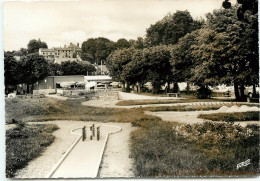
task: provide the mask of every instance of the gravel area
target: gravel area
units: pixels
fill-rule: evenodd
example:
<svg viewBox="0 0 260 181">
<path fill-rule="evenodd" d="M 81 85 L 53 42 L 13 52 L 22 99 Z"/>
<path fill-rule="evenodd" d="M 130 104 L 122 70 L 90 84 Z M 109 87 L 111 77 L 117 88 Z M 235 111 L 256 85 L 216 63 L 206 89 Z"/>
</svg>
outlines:
<svg viewBox="0 0 260 181">
<path fill-rule="evenodd" d="M 100 168 L 99 173 L 99 177 L 103 178 L 108 177 L 134 177 L 134 174 L 132 170 L 133 166 L 133 162 L 131 158 L 129 158 L 130 153 L 129 146 L 130 133 L 136 129 L 137 128 L 131 127 L 131 123 L 119 123 L 115 125 L 122 127 L 122 129 L 121 133 L 111 134 L 108 140 L 107 144 Z"/>
</svg>

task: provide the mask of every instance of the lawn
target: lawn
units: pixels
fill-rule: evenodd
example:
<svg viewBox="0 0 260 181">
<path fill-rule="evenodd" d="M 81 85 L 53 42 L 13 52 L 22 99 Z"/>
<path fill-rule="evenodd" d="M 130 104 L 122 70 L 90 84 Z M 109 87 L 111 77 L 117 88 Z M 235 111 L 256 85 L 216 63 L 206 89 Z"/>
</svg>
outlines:
<svg viewBox="0 0 260 181">
<path fill-rule="evenodd" d="M 17 119 L 25 122 L 32 121 L 40 121 L 63 120 L 91 121 L 110 122 L 130 122 L 135 119 L 145 117 L 143 110 L 137 109 L 125 109 L 101 108 L 85 106 L 81 104 L 84 99 L 66 100 L 61 100 L 49 98 L 41 98 L 19 99 L 6 99 L 6 123 L 12 123 L 12 119 Z"/>
<path fill-rule="evenodd" d="M 186 126 L 182 124 L 174 122 L 166 122 L 157 117 L 144 114 L 144 110 L 149 108 L 135 109 L 123 109 L 101 108 L 84 106 L 81 104 L 83 100 L 60 100 L 48 98 L 32 98 L 30 99 L 6 99 L 6 119 L 7 123 L 11 123 L 13 118 L 23 122 L 32 121 L 71 120 L 85 121 L 116 122 L 128 122 L 139 128 L 131 134 L 131 145 L 130 143 L 131 156 L 134 161 L 134 168 L 135 176 L 139 177 L 164 176 L 192 176 L 227 175 L 254 175 L 259 172 L 259 144 L 259 127 L 255 126 L 244 128 L 230 124 L 205 123 L 200 125 Z M 209 109 L 207 106 L 199 106 L 191 107 L 183 106 L 175 107 L 173 106 L 169 108 L 163 108 L 157 107 L 154 111 L 162 109 L 176 109 L 176 111 L 183 111 L 199 109 L 202 110 Z M 237 164 L 250 159 L 250 165 L 236 170 Z M 16 154 L 25 154 L 33 152 L 34 147 L 30 147 Z M 12 175 L 14 166 L 9 167 L 8 174 Z M 7 164 L 13 163 L 13 160 L 8 160 Z M 212 106 L 210 109 L 215 109 L 220 108 Z M 40 139 L 35 136 L 33 140 Z M 48 141 L 44 146 L 50 144 Z M 21 161 L 16 159 L 19 164 Z M 30 128 L 27 125 L 26 130 Z"/>
<path fill-rule="evenodd" d="M 10 178 L 14 176 L 16 171 L 26 166 L 29 161 L 39 156 L 43 152 L 45 148 L 53 142 L 55 138 L 51 133 L 59 128 L 55 125 L 51 124 L 45 125 L 41 124 L 35 125 L 29 125 L 22 123 L 24 122 L 19 122 L 15 128 L 6 131 L 6 177 Z"/>
<path fill-rule="evenodd" d="M 147 111 L 157 112 L 164 111 L 176 111 L 180 112 L 189 111 L 204 111 L 213 110 L 217 110 L 223 106 L 224 105 L 208 105 L 202 106 L 189 105 L 185 106 L 168 106 L 152 107 L 144 107 L 143 109 Z"/>
<path fill-rule="evenodd" d="M 235 100 L 231 99 L 200 99 L 196 98 L 193 96 L 185 96 L 184 99 L 178 99 L 166 100 L 160 99 L 162 100 L 157 99 L 145 100 L 124 100 L 120 101 L 115 105 L 122 106 L 126 106 L 139 105 L 156 104 L 163 104 L 178 103 L 182 103 L 199 102 L 231 102 Z"/>
</svg>

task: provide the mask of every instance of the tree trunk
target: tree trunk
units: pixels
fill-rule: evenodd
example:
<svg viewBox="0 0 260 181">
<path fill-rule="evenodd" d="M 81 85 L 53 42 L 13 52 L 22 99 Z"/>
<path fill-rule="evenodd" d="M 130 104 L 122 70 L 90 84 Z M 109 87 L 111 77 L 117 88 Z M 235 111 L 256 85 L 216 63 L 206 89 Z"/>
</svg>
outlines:
<svg viewBox="0 0 260 181">
<path fill-rule="evenodd" d="M 240 99 L 241 101 L 245 101 L 246 99 L 246 95 L 245 97 L 244 90 L 245 88 L 243 82 L 240 86 Z"/>
<path fill-rule="evenodd" d="M 27 92 L 29 95 L 30 92 L 30 88 L 28 83 L 27 85 Z"/>
<path fill-rule="evenodd" d="M 234 82 L 234 85 L 235 97 L 237 101 L 240 100 L 239 91 L 238 85 L 237 82 Z"/>
<path fill-rule="evenodd" d="M 167 93 L 170 92 L 170 82 L 167 82 Z"/>
<path fill-rule="evenodd" d="M 177 93 L 179 92 L 179 90 L 178 83 L 176 81 L 174 84 L 174 91 L 172 92 Z"/>
<path fill-rule="evenodd" d="M 126 92 L 130 92 L 130 86 L 127 82 L 126 85 Z"/>
<path fill-rule="evenodd" d="M 139 91 L 139 86 L 137 82 L 136 87 L 137 94 Z"/>
<path fill-rule="evenodd" d="M 186 94 L 189 94 L 190 92 L 190 85 L 188 81 L 187 83 Z"/>
<path fill-rule="evenodd" d="M 256 86 L 257 85 L 253 84 L 253 93 L 252 97 L 256 97 Z"/>
</svg>

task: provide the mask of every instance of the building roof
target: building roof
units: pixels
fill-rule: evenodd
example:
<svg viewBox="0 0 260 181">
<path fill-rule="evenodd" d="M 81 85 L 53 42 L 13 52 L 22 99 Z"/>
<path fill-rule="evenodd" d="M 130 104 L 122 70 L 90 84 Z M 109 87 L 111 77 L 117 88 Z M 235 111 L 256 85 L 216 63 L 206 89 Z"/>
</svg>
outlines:
<svg viewBox="0 0 260 181">
<path fill-rule="evenodd" d="M 40 48 L 39 51 L 44 52 L 55 52 L 55 50 L 46 48 Z"/>
<path fill-rule="evenodd" d="M 110 76 L 106 75 L 101 75 L 103 76 L 84 76 L 84 80 L 87 81 L 102 81 L 100 80 L 107 81 L 112 81 L 112 78 Z"/>
</svg>

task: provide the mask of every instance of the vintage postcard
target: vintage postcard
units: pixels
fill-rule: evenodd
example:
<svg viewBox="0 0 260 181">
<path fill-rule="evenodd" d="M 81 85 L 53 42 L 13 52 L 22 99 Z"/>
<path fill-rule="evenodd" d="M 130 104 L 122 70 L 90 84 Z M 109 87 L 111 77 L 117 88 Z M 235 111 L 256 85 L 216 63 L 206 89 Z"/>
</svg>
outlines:
<svg viewBox="0 0 260 181">
<path fill-rule="evenodd" d="M 131 179 L 150 178 L 179 178 L 258 177 L 260 172 L 259 167 L 259 59 L 258 36 L 258 0 L 94 0 L 70 1 L 3 1 L 3 44 L 5 111 L 5 177 L 15 179 L 62 178 L 66 179 L 111 178 Z"/>
</svg>

